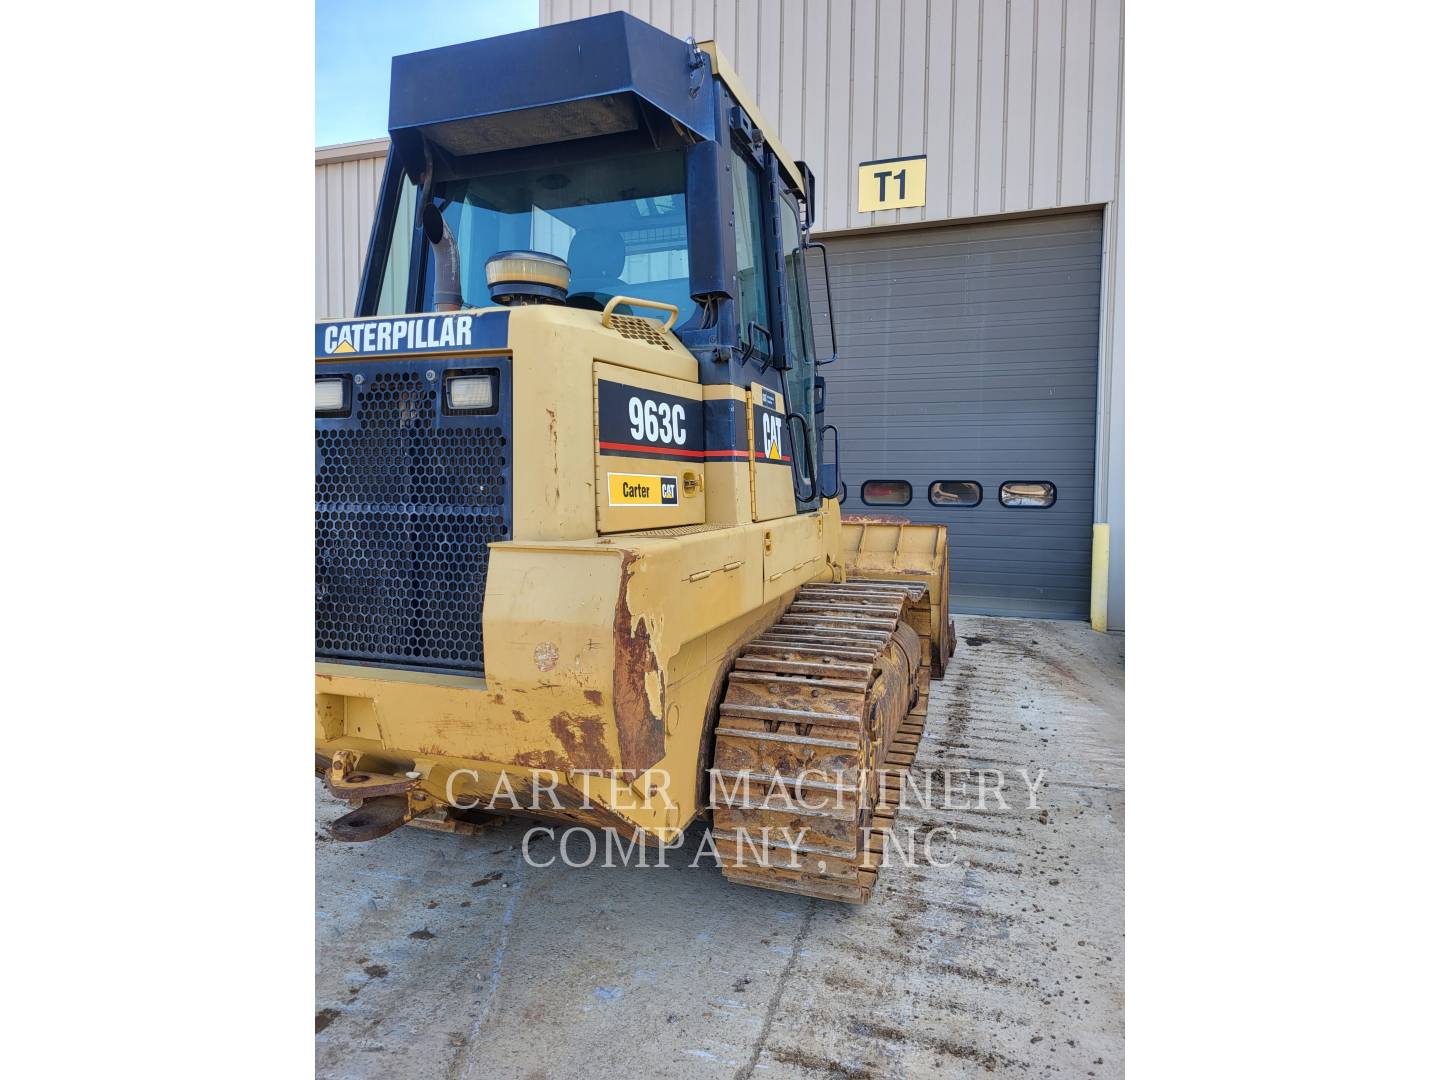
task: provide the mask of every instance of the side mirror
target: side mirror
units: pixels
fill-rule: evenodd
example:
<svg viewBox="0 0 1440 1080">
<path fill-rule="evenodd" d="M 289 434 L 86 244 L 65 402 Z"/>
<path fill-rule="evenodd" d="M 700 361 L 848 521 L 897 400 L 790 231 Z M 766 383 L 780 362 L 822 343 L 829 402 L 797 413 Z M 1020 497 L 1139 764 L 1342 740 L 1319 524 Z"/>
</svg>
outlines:
<svg viewBox="0 0 1440 1080">
<path fill-rule="evenodd" d="M 817 366 L 833 363 L 838 359 L 838 349 L 832 292 L 828 262 L 828 253 L 824 243 L 806 240 L 801 246 L 803 250 L 817 249 L 821 254 L 825 285 L 825 290 L 832 348 L 831 355 L 826 359 L 816 359 Z"/>
</svg>

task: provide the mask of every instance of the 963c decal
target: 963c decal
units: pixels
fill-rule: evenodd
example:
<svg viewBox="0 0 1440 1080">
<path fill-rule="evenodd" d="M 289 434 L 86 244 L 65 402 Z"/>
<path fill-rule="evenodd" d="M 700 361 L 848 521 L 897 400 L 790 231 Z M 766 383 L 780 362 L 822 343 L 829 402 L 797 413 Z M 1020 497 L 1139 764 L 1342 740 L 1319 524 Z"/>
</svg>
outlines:
<svg viewBox="0 0 1440 1080">
<path fill-rule="evenodd" d="M 698 460 L 704 457 L 701 401 L 630 386 L 602 379 L 597 381 L 598 397 L 598 447 L 601 454 L 620 456 Z"/>
</svg>

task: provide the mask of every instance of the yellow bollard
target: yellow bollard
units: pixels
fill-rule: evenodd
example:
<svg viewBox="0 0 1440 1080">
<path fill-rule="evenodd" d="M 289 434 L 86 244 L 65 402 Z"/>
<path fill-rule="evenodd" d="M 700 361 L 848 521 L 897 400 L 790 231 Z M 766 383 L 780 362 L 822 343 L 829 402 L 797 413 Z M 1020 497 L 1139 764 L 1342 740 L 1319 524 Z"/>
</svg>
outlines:
<svg viewBox="0 0 1440 1080">
<path fill-rule="evenodd" d="M 1090 624 L 1093 630 L 1103 633 L 1108 629 L 1108 583 L 1110 530 L 1108 523 L 1096 523 L 1093 526 Z"/>
</svg>

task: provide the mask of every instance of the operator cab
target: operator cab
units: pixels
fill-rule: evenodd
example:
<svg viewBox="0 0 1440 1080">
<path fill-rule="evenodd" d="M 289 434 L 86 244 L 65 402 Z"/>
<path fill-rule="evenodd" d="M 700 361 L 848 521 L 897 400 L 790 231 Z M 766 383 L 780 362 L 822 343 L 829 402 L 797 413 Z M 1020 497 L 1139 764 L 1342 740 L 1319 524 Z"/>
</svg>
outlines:
<svg viewBox="0 0 1440 1080">
<path fill-rule="evenodd" d="M 394 315 L 452 309 L 454 288 L 461 308 L 487 307 L 494 303 L 485 265 L 497 254 L 537 252 L 563 261 L 568 269 L 567 307 L 600 312 L 618 296 L 654 301 L 677 309 L 674 332 L 699 361 L 700 383 L 772 387 L 785 401 L 784 430 L 798 511 L 818 508 L 823 398 L 809 311 L 806 257 L 815 178 L 768 138 L 761 119 L 712 45 L 679 41 L 624 12 L 394 58 L 390 125 L 392 142 L 356 316 Z M 619 315 L 654 316 L 651 308 L 620 304 Z M 840 487 L 832 466 L 825 496 Z"/>
</svg>

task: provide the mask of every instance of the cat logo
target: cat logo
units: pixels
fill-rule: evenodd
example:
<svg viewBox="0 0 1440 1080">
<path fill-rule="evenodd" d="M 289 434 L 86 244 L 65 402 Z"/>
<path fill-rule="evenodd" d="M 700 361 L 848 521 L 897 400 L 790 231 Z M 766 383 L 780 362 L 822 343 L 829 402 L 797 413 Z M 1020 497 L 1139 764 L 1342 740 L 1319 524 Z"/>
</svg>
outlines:
<svg viewBox="0 0 1440 1080">
<path fill-rule="evenodd" d="M 768 460 L 777 461 L 782 460 L 782 420 L 778 414 L 768 413 L 762 413 L 762 440 L 764 457 Z"/>
<path fill-rule="evenodd" d="M 751 422 L 752 461 L 773 464 L 788 465 L 790 460 L 787 442 L 784 400 L 777 391 L 752 383 Z"/>
</svg>

